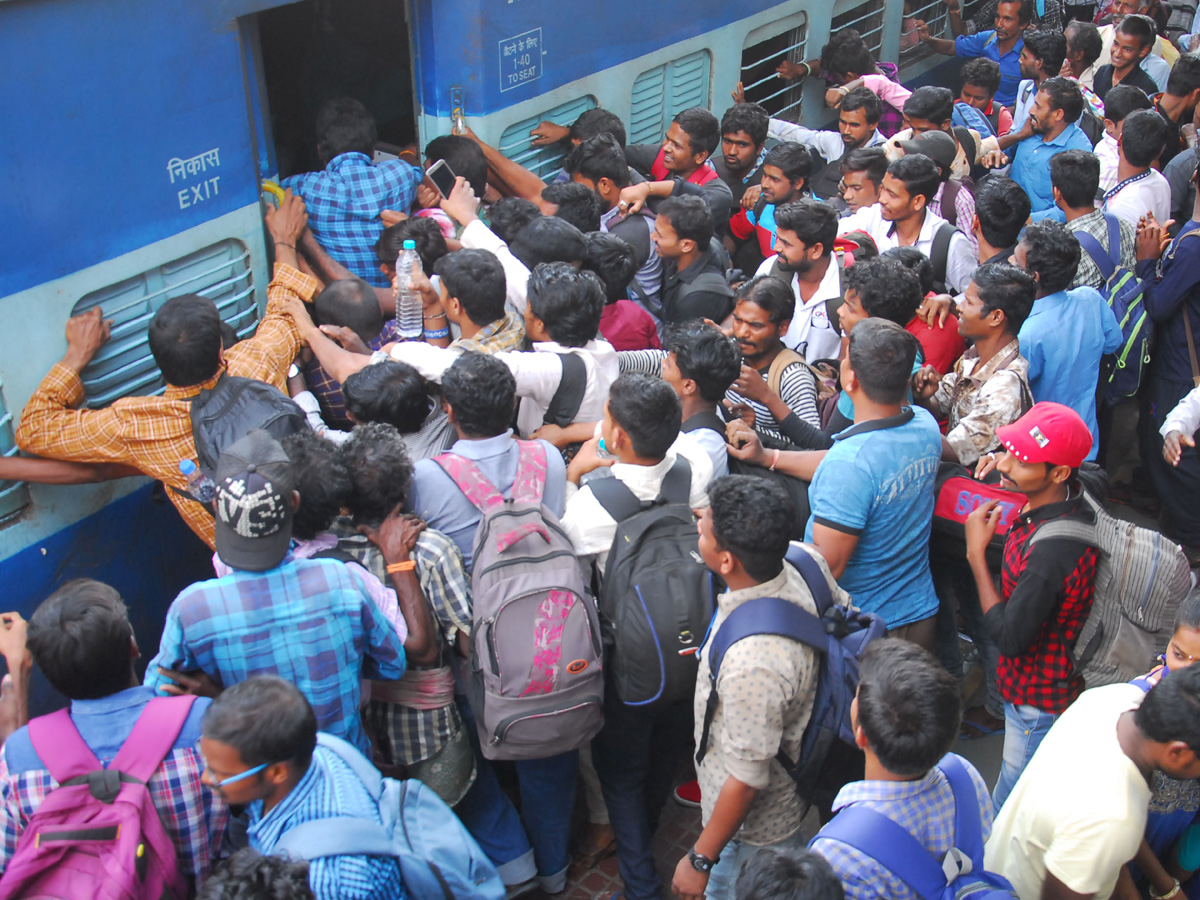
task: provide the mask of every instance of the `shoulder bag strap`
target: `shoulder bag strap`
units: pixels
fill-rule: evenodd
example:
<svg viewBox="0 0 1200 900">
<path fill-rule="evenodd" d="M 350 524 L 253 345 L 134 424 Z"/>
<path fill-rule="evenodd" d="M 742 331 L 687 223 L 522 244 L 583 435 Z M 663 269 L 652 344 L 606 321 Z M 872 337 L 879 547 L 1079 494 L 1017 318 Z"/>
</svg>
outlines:
<svg viewBox="0 0 1200 900">
<path fill-rule="evenodd" d="M 515 502 L 541 505 L 547 476 L 547 459 L 545 447 L 537 441 L 518 440 L 519 455 L 517 471 L 511 490 L 511 499 Z"/>
<path fill-rule="evenodd" d="M 1198 364 L 1196 347 L 1190 320 L 1190 314 L 1186 302 L 1181 306 L 1181 312 L 1183 316 L 1187 342 L 1190 365 L 1193 377 L 1194 387 L 1200 387 L 1200 364 Z"/>
<path fill-rule="evenodd" d="M 31 719 L 28 724 L 28 733 L 33 749 L 54 780 L 60 784 L 103 768 L 94 753 L 81 736 L 66 708 L 47 715 Z"/>
<path fill-rule="evenodd" d="M 934 274 L 935 282 L 941 285 L 944 291 L 948 291 L 947 276 L 948 257 L 950 245 L 957 229 L 948 222 L 944 222 L 938 229 L 934 235 L 931 246 L 930 259 Z"/>
<path fill-rule="evenodd" d="M 558 353 L 562 366 L 562 372 L 559 384 L 547 408 L 543 418 L 543 424 L 551 424 L 565 427 L 572 424 L 582 404 L 587 385 L 587 372 L 585 363 L 579 355 L 574 353 Z"/>
<path fill-rule="evenodd" d="M 308 860 L 341 855 L 399 856 L 395 843 L 380 824 L 366 819 L 341 816 L 306 821 L 284 832 L 273 848 L 273 853 L 292 855 Z"/>
<path fill-rule="evenodd" d="M 789 546 L 786 556 L 786 561 L 792 565 L 801 575 L 814 599 L 818 612 L 823 615 L 833 604 L 832 592 L 826 579 L 824 572 L 812 555 L 796 542 L 792 542 Z"/>
<path fill-rule="evenodd" d="M 503 497 L 473 461 L 459 455 L 447 452 L 434 457 L 433 461 L 442 469 L 464 495 L 484 516 L 495 507 L 504 503 Z"/>
<path fill-rule="evenodd" d="M 708 429 L 718 433 L 723 440 L 726 432 L 725 423 L 715 412 L 703 412 L 693 415 L 681 424 L 681 433 L 688 433 L 703 429 Z"/>
<path fill-rule="evenodd" d="M 598 478 L 591 481 L 587 485 L 595 498 L 612 518 L 619 523 L 643 509 L 642 502 L 625 484 L 615 477 L 609 478 Z"/>
<path fill-rule="evenodd" d="M 1105 280 L 1106 284 L 1116 270 L 1116 264 L 1096 238 L 1091 234 L 1082 230 L 1073 232 L 1081 247 L 1089 256 L 1096 265 Z M 1110 228 L 1109 236 L 1110 240 L 1110 249 L 1115 246 L 1118 254 L 1120 250 L 1119 243 L 1119 230 L 1116 243 L 1112 244 L 1112 233 Z"/>
<path fill-rule="evenodd" d="M 948 884 L 945 872 L 934 856 L 910 833 L 887 816 L 870 808 L 853 804 L 842 808 L 819 832 L 813 840 L 833 840 L 858 850 L 873 859 L 902 881 L 923 900 L 938 900 Z"/>
<path fill-rule="evenodd" d="M 689 504 L 691 492 L 691 472 L 690 465 L 683 455 L 677 453 L 675 461 L 664 477 L 659 490 L 659 501 L 670 503 Z"/>
<path fill-rule="evenodd" d="M 954 846 L 970 859 L 974 870 L 983 871 L 984 842 L 982 836 L 982 825 L 979 804 L 974 784 L 961 758 L 949 752 L 937 765 L 949 783 L 955 800 L 955 827 Z"/>
<path fill-rule="evenodd" d="M 779 396 L 783 372 L 789 366 L 797 362 L 804 363 L 805 359 L 791 349 L 783 347 L 772 362 L 768 370 L 767 385 L 775 394 Z"/>
<path fill-rule="evenodd" d="M 196 696 L 180 696 L 176 697 L 156 697 L 150 700 L 141 713 L 130 734 L 121 747 L 109 768 L 129 775 L 144 783 L 149 781 L 164 759 L 171 751 L 192 709 Z"/>
</svg>

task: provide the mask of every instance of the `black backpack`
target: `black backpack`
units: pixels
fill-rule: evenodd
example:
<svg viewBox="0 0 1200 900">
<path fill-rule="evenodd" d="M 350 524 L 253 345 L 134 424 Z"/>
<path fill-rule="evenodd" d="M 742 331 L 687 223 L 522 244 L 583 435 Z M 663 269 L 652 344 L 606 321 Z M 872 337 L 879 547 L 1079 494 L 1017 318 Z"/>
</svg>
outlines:
<svg viewBox="0 0 1200 900">
<path fill-rule="evenodd" d="M 212 389 L 204 389 L 191 400 L 190 416 L 199 469 L 210 478 L 214 478 L 218 460 L 223 450 L 235 443 L 251 431 L 259 429 L 267 431 L 276 441 L 307 428 L 306 415 L 295 402 L 277 388 L 260 380 L 239 376 L 223 375 Z"/>
<path fill-rule="evenodd" d="M 612 685 L 621 701 L 630 707 L 685 700 L 694 695 L 698 665 L 698 653 L 715 608 L 714 577 L 699 555 L 696 521 L 689 504 L 691 473 L 687 460 L 679 457 L 664 479 L 655 501 L 642 501 L 617 478 L 601 478 L 588 483 L 596 499 L 618 523 L 598 596 L 601 627 Z"/>
<path fill-rule="evenodd" d="M 933 237 L 930 254 L 930 260 L 934 276 L 934 292 L 940 294 L 949 293 L 946 282 L 949 249 L 953 236 L 961 231 L 947 221 L 939 226 Z M 945 206 L 943 200 L 943 211 Z"/>
</svg>

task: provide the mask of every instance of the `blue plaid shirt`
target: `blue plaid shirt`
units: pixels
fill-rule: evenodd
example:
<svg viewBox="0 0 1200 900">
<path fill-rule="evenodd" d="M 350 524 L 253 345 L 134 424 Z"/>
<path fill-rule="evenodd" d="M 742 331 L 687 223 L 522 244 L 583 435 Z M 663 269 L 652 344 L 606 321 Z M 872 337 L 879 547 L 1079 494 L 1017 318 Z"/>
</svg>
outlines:
<svg viewBox="0 0 1200 900">
<path fill-rule="evenodd" d="M 904 828 L 940 860 L 949 852 L 954 843 L 955 806 L 953 792 L 946 777 L 935 767 L 923 778 L 912 781 L 861 781 L 848 784 L 840 790 L 833 805 L 835 812 L 852 804 L 864 806 L 885 815 Z M 846 900 L 919 900 L 919 896 L 890 871 L 862 852 L 839 841 L 822 838 L 819 832 L 809 846 L 827 859 L 843 883 Z M 990 833 L 994 812 L 986 784 L 973 766 L 963 761 L 974 785 L 982 818 L 982 836 L 985 843 Z"/>
<path fill-rule="evenodd" d="M 378 807 L 362 783 L 350 768 L 334 751 L 318 745 L 308 770 L 294 789 L 264 817 L 261 799 L 248 806 L 249 824 L 247 835 L 252 848 L 269 856 L 285 832 L 308 821 L 339 816 L 381 822 Z M 310 862 L 309 881 L 317 900 L 403 900 L 406 896 L 398 860 L 392 857 L 340 855 L 315 859 Z"/>
<path fill-rule="evenodd" d="M 377 606 L 354 568 L 334 560 L 297 560 L 289 553 L 277 568 L 262 573 L 242 571 L 191 585 L 178 596 L 168 611 L 158 654 L 148 665 L 145 684 L 158 690 L 166 680 L 157 674 L 157 666 L 180 671 L 202 670 L 227 687 L 257 674 L 276 674 L 295 684 L 313 705 L 319 729 L 343 738 L 369 754 L 369 745 L 359 714 L 362 678 L 396 680 L 405 673 L 404 645 Z"/>
<path fill-rule="evenodd" d="M 385 208 L 407 213 L 414 202 L 417 186 L 423 177 L 420 170 L 406 162 L 391 159 L 374 165 L 364 153 L 351 152 L 338 155 L 320 172 L 305 173 L 285 179 L 281 184 L 302 196 L 307 208 L 309 226 L 317 240 L 333 258 L 344 265 L 355 275 L 378 287 L 388 287 L 388 281 L 380 271 L 374 247 L 384 227 L 379 217 Z"/>
</svg>

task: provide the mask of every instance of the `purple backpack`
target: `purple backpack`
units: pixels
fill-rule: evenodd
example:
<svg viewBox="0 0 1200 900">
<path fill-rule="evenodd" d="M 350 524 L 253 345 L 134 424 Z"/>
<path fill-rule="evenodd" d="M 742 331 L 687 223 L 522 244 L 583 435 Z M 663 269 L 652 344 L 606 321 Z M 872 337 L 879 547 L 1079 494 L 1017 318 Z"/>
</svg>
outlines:
<svg viewBox="0 0 1200 900">
<path fill-rule="evenodd" d="M 23 831 L 15 853 L 0 880 L 0 900 L 85 900 L 185 900 L 188 886 L 178 868 L 176 851 L 154 806 L 147 784 L 175 743 L 196 699 L 192 696 L 150 699 L 110 767 L 104 768 L 79 733 L 66 709 L 31 720 L 27 728 L 32 746 L 59 787 L 47 795 Z"/>
<path fill-rule="evenodd" d="M 603 672 L 599 621 L 593 600 L 585 591 L 582 572 L 572 544 L 552 512 L 541 504 L 546 480 L 546 451 L 541 443 L 519 441 L 519 462 L 509 498 L 505 499 L 471 460 L 447 452 L 434 459 L 483 515 L 475 536 L 472 579 L 472 627 L 468 697 L 476 719 L 482 752 L 487 759 L 539 759 L 574 750 L 589 742 L 602 726 Z"/>
</svg>

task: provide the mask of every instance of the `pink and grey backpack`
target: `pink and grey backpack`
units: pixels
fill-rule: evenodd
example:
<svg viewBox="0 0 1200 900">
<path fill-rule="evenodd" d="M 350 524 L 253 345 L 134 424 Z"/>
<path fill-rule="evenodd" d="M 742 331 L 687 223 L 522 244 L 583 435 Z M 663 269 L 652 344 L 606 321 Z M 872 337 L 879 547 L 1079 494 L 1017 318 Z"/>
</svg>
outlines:
<svg viewBox="0 0 1200 900">
<path fill-rule="evenodd" d="M 519 462 L 510 498 L 505 499 L 471 460 L 446 452 L 434 459 L 483 515 L 475 536 L 472 581 L 472 629 L 468 696 L 476 718 L 482 752 L 486 758 L 511 760 L 544 758 L 583 747 L 602 726 L 603 679 L 600 628 L 594 602 L 585 590 L 582 573 L 572 544 L 553 513 L 542 504 L 546 475 L 546 451 L 540 443 L 519 441 Z"/>
<path fill-rule="evenodd" d="M 185 900 L 188 888 L 178 866 L 176 851 L 153 804 L 147 783 L 174 745 L 191 710 L 195 697 L 154 698 L 148 703 L 112 763 L 105 769 L 81 736 L 66 709 L 29 721 L 28 734 L 34 750 L 59 787 L 49 793 L 31 818 L 0 881 L 0 900 Z"/>
</svg>

